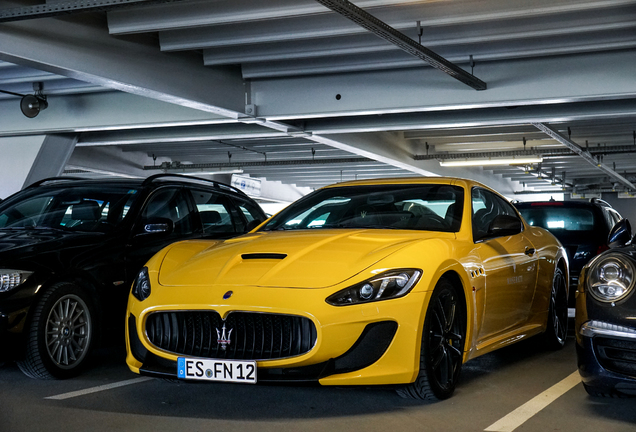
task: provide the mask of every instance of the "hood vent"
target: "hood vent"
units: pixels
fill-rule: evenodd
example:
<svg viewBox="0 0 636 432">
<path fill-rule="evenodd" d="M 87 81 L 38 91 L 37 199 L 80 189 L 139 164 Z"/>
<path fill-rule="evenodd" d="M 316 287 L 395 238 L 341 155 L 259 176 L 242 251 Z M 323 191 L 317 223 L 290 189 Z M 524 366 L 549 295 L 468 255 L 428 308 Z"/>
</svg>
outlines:
<svg viewBox="0 0 636 432">
<path fill-rule="evenodd" d="M 246 260 L 253 259 L 264 259 L 281 260 L 287 257 L 287 255 L 286 254 L 274 253 L 251 253 L 247 254 L 243 254 L 241 255 L 242 259 Z"/>
</svg>

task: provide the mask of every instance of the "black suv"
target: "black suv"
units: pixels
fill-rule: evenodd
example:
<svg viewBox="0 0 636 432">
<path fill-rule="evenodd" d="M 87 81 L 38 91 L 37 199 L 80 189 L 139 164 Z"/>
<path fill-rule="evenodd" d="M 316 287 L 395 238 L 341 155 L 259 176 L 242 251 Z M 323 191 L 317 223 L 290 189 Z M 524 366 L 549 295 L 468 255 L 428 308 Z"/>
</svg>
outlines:
<svg viewBox="0 0 636 432">
<path fill-rule="evenodd" d="M 570 296 L 569 303 L 570 307 L 574 307 L 574 297 L 578 283 L 579 274 L 584 265 L 595 256 L 608 249 L 608 234 L 617 222 L 622 219 L 621 215 L 606 202 L 598 199 L 593 199 L 589 201 L 558 201 L 536 202 L 515 202 L 514 204 L 529 225 L 542 227 L 550 231 L 561 243 L 567 251 L 570 271 Z"/>
<path fill-rule="evenodd" d="M 89 180 L 64 177 L 42 180 L 0 202 L 0 360 L 16 360 L 20 369 L 28 376 L 41 379 L 64 378 L 75 375 L 85 363 L 92 348 L 99 342 L 122 339 L 126 303 L 131 284 L 146 261 L 159 250 L 173 241 L 188 239 L 226 239 L 248 232 L 267 218 L 258 204 L 238 189 L 213 181 L 169 174 L 159 174 L 143 180 Z"/>
</svg>

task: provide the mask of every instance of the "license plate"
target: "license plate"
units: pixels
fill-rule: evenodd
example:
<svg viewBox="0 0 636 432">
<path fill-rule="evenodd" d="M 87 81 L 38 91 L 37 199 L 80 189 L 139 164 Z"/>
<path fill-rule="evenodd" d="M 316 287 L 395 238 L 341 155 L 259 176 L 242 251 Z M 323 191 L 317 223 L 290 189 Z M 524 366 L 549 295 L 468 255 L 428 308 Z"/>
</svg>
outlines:
<svg viewBox="0 0 636 432">
<path fill-rule="evenodd" d="M 218 360 L 216 359 L 201 359 L 180 357 L 178 360 L 178 378 L 201 380 L 256 384 L 257 380 L 257 370 L 255 361 Z"/>
</svg>

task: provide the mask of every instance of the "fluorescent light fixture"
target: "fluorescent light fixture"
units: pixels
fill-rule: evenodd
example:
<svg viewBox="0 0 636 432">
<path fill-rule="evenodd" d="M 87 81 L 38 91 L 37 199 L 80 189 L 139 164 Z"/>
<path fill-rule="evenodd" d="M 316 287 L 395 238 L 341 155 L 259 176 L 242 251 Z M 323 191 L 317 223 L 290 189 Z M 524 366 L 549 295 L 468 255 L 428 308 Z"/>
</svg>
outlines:
<svg viewBox="0 0 636 432">
<path fill-rule="evenodd" d="M 196 175 L 204 175 L 227 174 L 242 174 L 244 170 L 240 169 L 228 169 L 224 170 L 222 169 L 218 170 L 194 169 L 188 169 L 186 164 L 185 167 L 183 165 L 177 168 L 163 169 L 162 171 L 165 173 L 191 174 Z"/>
<path fill-rule="evenodd" d="M 480 159 L 457 159 L 440 161 L 440 166 L 447 167 L 477 166 L 492 165 L 505 165 L 526 164 L 539 163 L 543 161 L 543 158 L 539 156 L 531 156 L 529 157 L 496 158 Z"/>
</svg>

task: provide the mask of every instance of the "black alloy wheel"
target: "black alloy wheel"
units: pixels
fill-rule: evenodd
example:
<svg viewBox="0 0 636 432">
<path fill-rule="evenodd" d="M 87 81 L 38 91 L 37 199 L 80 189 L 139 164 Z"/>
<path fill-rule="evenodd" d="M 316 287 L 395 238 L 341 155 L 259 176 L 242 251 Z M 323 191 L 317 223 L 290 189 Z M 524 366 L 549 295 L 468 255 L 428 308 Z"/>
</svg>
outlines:
<svg viewBox="0 0 636 432">
<path fill-rule="evenodd" d="M 27 376 L 37 379 L 60 379 L 67 378 L 77 375 L 85 364 L 93 342 L 93 308 L 90 299 L 84 291 L 72 283 L 63 282 L 52 286 L 47 290 L 37 304 L 31 321 L 26 344 L 26 352 L 25 359 L 18 362 L 18 366 Z"/>
<path fill-rule="evenodd" d="M 461 371 L 466 331 L 465 306 L 461 300 L 456 287 L 446 279 L 442 279 L 438 283 L 432 295 L 428 306 L 423 329 L 420 359 L 420 370 L 415 382 L 397 390 L 401 397 L 425 400 L 446 399 L 453 394 Z"/>
<path fill-rule="evenodd" d="M 560 268 L 556 268 L 554 275 L 550 297 L 547 326 L 544 336 L 545 347 L 555 350 L 562 348 L 565 344 L 567 336 L 568 324 L 568 306 L 567 283 L 564 273 Z"/>
</svg>

